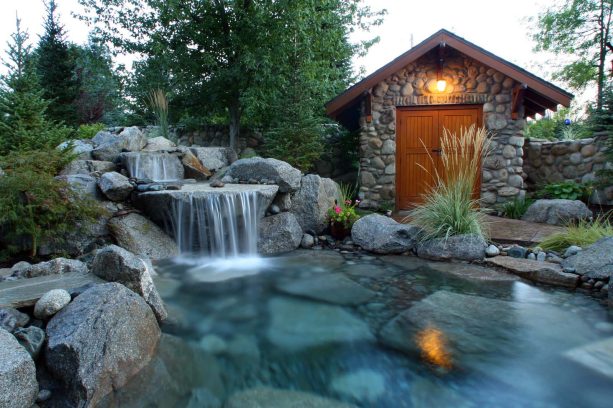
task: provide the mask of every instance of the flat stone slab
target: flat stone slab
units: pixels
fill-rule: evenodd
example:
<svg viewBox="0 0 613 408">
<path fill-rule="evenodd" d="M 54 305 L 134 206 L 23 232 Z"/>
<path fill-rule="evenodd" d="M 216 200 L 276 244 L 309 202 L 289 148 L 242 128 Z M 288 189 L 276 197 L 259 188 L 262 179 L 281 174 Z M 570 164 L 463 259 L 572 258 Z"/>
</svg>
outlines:
<svg viewBox="0 0 613 408">
<path fill-rule="evenodd" d="M 8 307 L 17 308 L 33 306 L 42 295 L 52 289 L 64 289 L 70 292 L 74 289 L 92 283 L 104 283 L 105 281 L 90 273 L 85 274 L 81 273 L 71 272 L 60 275 L 51 275 L 12 281 L 0 282 L 0 307 Z"/>
<path fill-rule="evenodd" d="M 566 229 L 563 227 L 545 224 L 485 215 L 486 230 L 491 240 L 495 242 L 511 244 L 518 244 L 528 246 L 542 242 L 547 237 L 551 235 L 563 232 Z"/>
<path fill-rule="evenodd" d="M 278 290 L 293 295 L 301 296 L 330 303 L 342 305 L 357 305 L 365 303 L 372 298 L 375 294 L 374 292 L 365 288 L 359 284 L 346 277 L 341 273 L 329 273 L 327 274 L 319 274 L 315 276 L 279 284 L 276 286 Z"/>
<path fill-rule="evenodd" d="M 427 264 L 428 268 L 444 273 L 450 274 L 463 279 L 480 281 L 501 282 L 511 282 L 519 280 L 518 276 L 510 273 L 503 272 L 489 268 L 471 264 L 464 264 L 444 262 L 431 262 Z"/>
<path fill-rule="evenodd" d="M 497 256 L 492 258 L 488 258 L 484 261 L 490 265 L 502 268 L 521 277 L 535 282 L 571 288 L 575 288 L 579 280 L 579 276 L 575 274 L 563 272 L 560 265 L 552 263 L 511 257 L 509 256 Z"/>
<path fill-rule="evenodd" d="M 613 337 L 600 341 L 596 342 L 580 347 L 572 349 L 564 353 L 565 357 L 592 370 L 612 379 L 613 379 Z"/>
</svg>

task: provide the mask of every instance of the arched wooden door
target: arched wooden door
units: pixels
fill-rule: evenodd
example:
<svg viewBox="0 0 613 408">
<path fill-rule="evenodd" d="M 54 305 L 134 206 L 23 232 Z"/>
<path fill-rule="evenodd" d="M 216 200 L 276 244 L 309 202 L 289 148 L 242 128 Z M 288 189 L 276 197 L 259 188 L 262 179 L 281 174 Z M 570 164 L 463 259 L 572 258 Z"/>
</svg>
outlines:
<svg viewBox="0 0 613 408">
<path fill-rule="evenodd" d="M 482 105 L 456 105 L 452 106 L 401 108 L 397 108 L 396 145 L 396 210 L 408 209 L 423 202 L 423 196 L 433 184 L 435 171 L 441 171 L 440 148 L 440 141 L 444 127 L 456 134 L 462 129 L 471 125 L 482 126 Z M 479 174 L 479 185 L 481 169 L 475 169 Z M 476 191 L 479 192 L 480 186 L 476 186 Z"/>
</svg>

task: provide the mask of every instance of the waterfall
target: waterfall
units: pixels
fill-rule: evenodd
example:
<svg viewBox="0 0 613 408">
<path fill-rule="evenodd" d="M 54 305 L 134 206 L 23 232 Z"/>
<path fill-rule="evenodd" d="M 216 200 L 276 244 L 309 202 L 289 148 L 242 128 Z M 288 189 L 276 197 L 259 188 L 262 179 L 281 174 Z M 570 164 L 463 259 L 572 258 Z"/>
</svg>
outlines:
<svg viewBox="0 0 613 408">
<path fill-rule="evenodd" d="M 129 153 L 123 154 L 124 165 L 127 169 L 131 177 L 139 179 L 150 179 L 157 182 L 164 181 L 174 181 L 183 179 L 183 168 L 179 159 L 175 156 L 162 151 L 161 153 Z"/>
<path fill-rule="evenodd" d="M 170 207 L 169 228 L 175 239 L 182 253 L 199 253 L 221 258 L 235 257 L 241 255 L 257 255 L 258 223 L 258 194 L 254 191 L 243 191 L 241 192 L 223 192 L 203 195 L 191 194 L 171 201 Z"/>
</svg>

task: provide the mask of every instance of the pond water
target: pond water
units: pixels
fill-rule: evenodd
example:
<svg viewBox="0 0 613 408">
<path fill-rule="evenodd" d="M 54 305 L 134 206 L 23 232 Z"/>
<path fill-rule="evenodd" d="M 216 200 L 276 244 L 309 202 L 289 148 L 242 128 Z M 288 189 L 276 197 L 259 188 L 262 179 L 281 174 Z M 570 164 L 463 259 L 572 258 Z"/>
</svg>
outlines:
<svg viewBox="0 0 613 408">
<path fill-rule="evenodd" d="M 613 317 L 596 299 L 566 291 L 529 285 L 512 276 L 476 266 L 426 262 L 413 257 L 346 254 L 330 251 L 298 251 L 286 256 L 233 262 L 182 258 L 161 263 L 156 282 L 172 319 L 165 327 L 158 357 L 125 388 L 116 393 L 109 401 L 111 406 L 198 407 L 242 406 L 227 400 L 237 393 L 259 387 L 307 392 L 292 394 L 285 404 L 277 394 L 244 394 L 253 406 L 338 406 L 331 402 L 309 405 L 310 394 L 361 407 L 610 407 L 613 403 Z M 257 405 L 257 398 L 269 398 L 264 405 Z"/>
</svg>

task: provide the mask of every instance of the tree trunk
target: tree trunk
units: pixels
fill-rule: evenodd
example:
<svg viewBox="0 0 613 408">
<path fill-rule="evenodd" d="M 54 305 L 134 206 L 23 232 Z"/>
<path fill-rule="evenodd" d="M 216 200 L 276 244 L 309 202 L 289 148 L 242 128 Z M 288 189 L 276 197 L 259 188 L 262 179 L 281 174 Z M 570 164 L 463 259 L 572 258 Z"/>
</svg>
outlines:
<svg viewBox="0 0 613 408">
<path fill-rule="evenodd" d="M 229 108 L 229 146 L 238 153 L 237 148 L 238 139 L 240 135 L 240 125 L 241 111 L 240 107 L 238 103 L 232 103 Z"/>
</svg>

